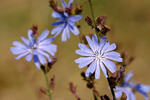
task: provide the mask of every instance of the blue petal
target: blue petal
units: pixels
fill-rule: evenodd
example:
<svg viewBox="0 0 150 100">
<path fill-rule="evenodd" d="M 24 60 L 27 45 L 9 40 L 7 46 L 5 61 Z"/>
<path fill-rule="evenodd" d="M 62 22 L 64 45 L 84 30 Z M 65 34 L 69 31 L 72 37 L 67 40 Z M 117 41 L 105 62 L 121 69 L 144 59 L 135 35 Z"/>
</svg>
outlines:
<svg viewBox="0 0 150 100">
<path fill-rule="evenodd" d="M 78 46 L 81 50 L 91 54 L 93 53 L 91 49 L 89 49 L 86 45 L 79 43 Z"/>
<path fill-rule="evenodd" d="M 94 43 L 94 48 L 98 50 L 99 50 L 98 39 L 96 35 L 97 34 L 93 34 L 92 36 L 92 40 Z"/>
<path fill-rule="evenodd" d="M 61 24 L 63 25 L 56 26 L 51 32 L 52 36 L 54 34 L 60 34 L 58 33 L 62 32 L 63 28 L 64 30 L 65 24 Z"/>
<path fill-rule="evenodd" d="M 46 64 L 47 62 L 44 56 L 37 52 L 36 54 L 39 60 L 42 65 Z"/>
<path fill-rule="evenodd" d="M 30 52 L 26 57 L 26 61 L 30 62 L 32 58 L 32 54 Z"/>
<path fill-rule="evenodd" d="M 44 56 L 47 57 L 49 63 L 51 60 L 51 59 L 47 53 L 42 50 L 38 50 L 39 53 Z"/>
<path fill-rule="evenodd" d="M 22 41 L 28 46 L 30 43 L 31 42 L 27 39 L 23 37 L 21 37 Z"/>
<path fill-rule="evenodd" d="M 52 37 L 49 37 L 49 38 L 42 40 L 44 41 L 39 42 L 39 46 L 44 45 L 48 45 L 56 38 Z"/>
<path fill-rule="evenodd" d="M 48 44 L 50 45 L 41 46 L 38 48 L 49 53 L 53 56 L 55 56 L 55 54 L 57 50 L 57 46 L 53 44 Z"/>
<path fill-rule="evenodd" d="M 92 40 L 96 43 L 98 43 L 98 39 L 96 34 L 93 34 L 92 36 Z"/>
<path fill-rule="evenodd" d="M 57 21 L 53 23 L 52 22 L 52 26 L 57 26 L 65 23 L 65 22 L 61 20 L 62 21 Z"/>
<path fill-rule="evenodd" d="M 101 62 L 100 61 L 100 65 L 103 72 L 106 78 L 108 78 L 107 71 L 103 63 Z"/>
<path fill-rule="evenodd" d="M 62 36 L 62 40 L 63 42 L 67 40 L 67 36 L 69 40 L 70 36 L 70 33 L 69 28 L 70 27 L 66 26 L 63 31 Z"/>
<path fill-rule="evenodd" d="M 120 87 L 116 87 L 115 97 L 118 98 L 120 98 L 122 95 L 122 91 L 118 88 Z"/>
<path fill-rule="evenodd" d="M 105 37 L 107 36 L 105 36 L 101 38 L 100 43 L 99 45 L 101 46 L 99 46 L 101 50 L 105 44 L 107 38 Z"/>
<path fill-rule="evenodd" d="M 108 52 L 104 54 L 104 57 L 108 59 L 113 60 L 118 62 L 122 62 L 122 58 L 120 58 L 120 54 L 118 52 L 112 51 L 113 52 Z"/>
<path fill-rule="evenodd" d="M 44 31 L 38 38 L 38 42 L 39 42 L 45 39 L 49 34 L 49 30 L 44 30 Z"/>
<path fill-rule="evenodd" d="M 114 43 L 110 45 L 105 52 L 108 52 L 113 50 L 116 49 L 116 44 Z"/>
<path fill-rule="evenodd" d="M 93 60 L 93 58 L 91 57 L 81 57 L 77 59 L 76 58 L 75 63 L 79 63 L 79 68 L 82 68 L 90 64 Z"/>
<path fill-rule="evenodd" d="M 68 7 L 71 8 L 71 6 L 74 0 L 69 0 Z"/>
<path fill-rule="evenodd" d="M 86 39 L 90 47 L 93 51 L 94 53 L 96 49 L 94 46 L 95 45 L 93 41 L 88 37 L 90 36 L 86 36 Z"/>
<path fill-rule="evenodd" d="M 92 56 L 92 54 L 82 50 L 76 50 L 76 54 L 78 54 L 82 56 Z"/>
<path fill-rule="evenodd" d="M 129 100 L 136 100 L 135 96 L 133 92 L 130 92 L 130 95 L 131 99 Z"/>
<path fill-rule="evenodd" d="M 95 74 L 95 79 L 99 79 L 100 77 L 100 65 L 98 60 L 97 63 Z"/>
<path fill-rule="evenodd" d="M 74 35 L 78 35 L 80 33 L 78 29 L 74 24 L 73 26 L 69 26 L 69 28 Z"/>
<path fill-rule="evenodd" d="M 101 54 L 104 54 L 106 50 L 110 45 L 109 41 L 107 41 L 104 45 L 101 50 Z"/>
<path fill-rule="evenodd" d="M 80 15 L 73 15 L 75 16 L 71 16 L 68 18 L 68 22 L 71 21 L 71 22 L 75 22 L 81 20 L 82 16 Z"/>
<path fill-rule="evenodd" d="M 62 13 L 64 14 L 64 18 L 68 18 L 69 16 L 70 15 L 66 12 Z"/>
<path fill-rule="evenodd" d="M 55 12 L 52 13 L 52 17 L 59 19 L 63 19 L 63 15 L 61 13 L 53 11 Z"/>
<path fill-rule="evenodd" d="M 34 39 L 33 32 L 30 28 L 30 30 L 28 30 L 28 36 L 29 40 L 33 41 Z"/>
<path fill-rule="evenodd" d="M 13 54 L 20 54 L 26 52 L 28 50 L 24 49 L 15 47 L 11 47 L 10 50 Z"/>
<path fill-rule="evenodd" d="M 67 5 L 65 1 L 63 0 L 61 0 L 61 1 L 63 8 L 67 8 Z"/>
<path fill-rule="evenodd" d="M 122 62 L 123 59 L 119 57 L 111 55 L 108 55 L 104 57 L 107 58 L 107 59 L 119 62 Z"/>
<path fill-rule="evenodd" d="M 27 49 L 25 48 L 27 48 L 23 43 L 16 41 L 15 42 L 14 40 L 13 45 L 19 48 Z"/>
<path fill-rule="evenodd" d="M 33 55 L 33 59 L 35 64 L 38 69 L 40 69 L 40 63 L 38 58 L 37 55 Z"/>
<path fill-rule="evenodd" d="M 17 60 L 28 55 L 29 53 L 30 52 L 25 52 L 16 57 L 16 61 Z"/>
<path fill-rule="evenodd" d="M 128 82 L 131 78 L 133 75 L 133 74 L 134 73 L 130 72 L 126 74 L 124 80 L 126 82 Z"/>
<path fill-rule="evenodd" d="M 103 62 L 105 65 L 109 70 L 110 71 L 113 73 L 116 71 L 116 66 L 112 61 L 105 59 L 103 59 Z"/>
<path fill-rule="evenodd" d="M 148 100 L 148 96 L 147 93 L 150 92 L 150 86 L 141 84 L 137 84 L 135 87 L 136 91 L 137 91 L 143 95 L 146 100 Z"/>
<path fill-rule="evenodd" d="M 97 64 L 95 63 L 97 63 L 95 59 L 89 66 L 86 72 L 86 77 L 88 77 L 92 74 L 93 74 L 96 69 Z"/>
<path fill-rule="evenodd" d="M 105 56 L 110 56 L 115 58 L 119 58 L 120 57 L 120 53 L 113 51 L 105 53 Z"/>
</svg>

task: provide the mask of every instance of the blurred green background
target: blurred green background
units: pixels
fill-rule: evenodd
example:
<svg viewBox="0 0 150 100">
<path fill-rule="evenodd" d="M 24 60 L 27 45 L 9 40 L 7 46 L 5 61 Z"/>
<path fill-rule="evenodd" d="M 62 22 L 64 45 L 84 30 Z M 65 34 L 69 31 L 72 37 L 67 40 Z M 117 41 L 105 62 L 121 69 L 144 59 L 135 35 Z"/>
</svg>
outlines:
<svg viewBox="0 0 150 100">
<path fill-rule="evenodd" d="M 55 21 L 51 16 L 52 10 L 49 6 L 48 0 L 0 0 L 0 52 L 0 100 L 47 100 L 48 98 L 43 95 L 38 91 L 41 86 L 45 86 L 45 82 L 44 77 L 41 71 L 36 68 L 33 62 L 28 63 L 23 59 L 18 61 L 14 60 L 14 56 L 10 53 L 9 49 L 12 45 L 12 41 L 16 40 L 21 41 L 20 36 L 24 36 L 27 37 L 27 29 L 31 28 L 32 24 L 38 24 L 40 34 L 45 28 L 50 30 L 53 28 L 50 24 Z M 111 32 L 109 32 L 108 37 L 111 42 L 117 42 L 121 43 L 121 47 L 120 51 L 128 50 L 129 56 L 136 56 L 136 58 L 132 64 L 128 67 L 128 71 L 132 70 L 134 74 L 134 79 L 137 82 L 141 82 L 146 84 L 150 84 L 150 78 L 149 80 L 150 72 L 150 10 L 150 0 L 92 0 L 95 14 L 95 16 L 104 15 L 108 15 L 107 24 L 111 26 Z M 56 85 L 55 90 L 53 94 L 53 100 L 75 100 L 74 96 L 70 93 L 69 88 L 69 82 L 72 81 L 77 86 L 77 90 L 80 97 L 84 100 L 92 100 L 93 98 L 92 94 L 90 90 L 86 88 L 86 84 L 80 76 L 80 72 L 86 69 L 79 69 L 75 63 L 74 64 L 74 59 L 79 57 L 76 53 L 75 55 L 75 50 L 78 49 L 77 45 L 79 42 L 79 38 L 71 35 L 71 39 L 66 42 L 62 43 L 59 35 L 54 42 L 54 43 L 58 45 L 58 51 L 56 55 L 59 59 L 52 69 L 51 74 L 55 74 L 56 80 L 55 79 Z M 102 95 L 103 94 L 107 93 L 110 97 L 111 95 L 108 89 L 108 85 L 106 80 L 101 73 L 101 78 L 96 81 L 96 86 Z M 83 17 L 90 16 L 89 8 L 87 0 L 74 0 L 76 5 L 79 1 L 83 8 Z M 81 22 L 82 26 L 81 29 L 83 34 L 88 34 L 91 30 L 91 28 L 87 26 L 83 18 Z M 144 98 L 140 94 L 136 93 L 137 100 L 143 100 Z"/>
</svg>

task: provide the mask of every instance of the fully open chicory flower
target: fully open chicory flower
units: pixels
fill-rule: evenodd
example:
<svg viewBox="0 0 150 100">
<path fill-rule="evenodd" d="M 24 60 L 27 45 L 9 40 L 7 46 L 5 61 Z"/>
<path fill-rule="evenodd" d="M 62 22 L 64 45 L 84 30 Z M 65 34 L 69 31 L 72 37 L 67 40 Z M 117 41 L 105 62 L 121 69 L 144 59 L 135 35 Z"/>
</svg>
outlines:
<svg viewBox="0 0 150 100">
<path fill-rule="evenodd" d="M 59 12 L 55 11 L 52 13 L 52 17 L 60 20 L 55 22 L 51 25 L 56 26 L 52 31 L 51 34 L 56 36 L 60 34 L 62 31 L 62 37 L 61 35 L 62 41 L 66 41 L 68 37 L 69 40 L 70 38 L 70 30 L 74 35 L 78 35 L 80 33 L 78 29 L 75 25 L 75 22 L 79 21 L 82 17 L 81 15 L 71 15 L 67 12 L 66 11 L 62 12 Z M 65 9 L 69 8 L 67 9 L 71 9 L 71 7 L 73 0 L 70 0 L 67 6 L 66 2 L 63 0 L 61 0 L 63 8 Z"/>
<path fill-rule="evenodd" d="M 114 51 L 113 51 L 116 47 L 116 45 L 114 44 L 110 44 L 109 41 L 106 41 L 106 37 L 102 37 L 99 43 L 98 40 L 98 39 L 96 35 L 94 35 L 96 34 L 92 35 L 92 40 L 88 37 L 90 36 L 86 36 L 87 41 L 90 48 L 89 49 L 86 45 L 79 43 L 78 45 L 80 49 L 81 50 L 76 50 L 76 53 L 82 56 L 83 56 L 85 57 L 81 57 L 75 60 L 76 63 L 79 63 L 79 68 L 82 68 L 88 65 L 89 65 L 89 66 L 86 72 L 86 77 L 88 77 L 95 72 L 95 78 L 98 79 L 100 78 L 100 68 L 103 71 L 106 78 L 108 77 L 107 72 L 107 68 L 110 72 L 114 73 L 116 70 L 116 66 L 114 62 L 111 61 L 114 60 L 112 61 L 122 62 L 122 58 L 121 58 L 119 53 Z"/>
<path fill-rule="evenodd" d="M 116 93 L 115 91 L 116 98 L 122 97 L 121 96 L 123 92 L 126 94 L 127 98 L 127 100 L 136 100 L 136 98 L 133 92 L 133 90 L 135 90 L 140 93 L 144 96 L 145 100 L 149 100 L 147 93 L 150 92 L 150 86 L 142 84 L 135 84 L 132 82 L 130 82 L 130 80 L 133 75 L 133 74 L 134 73 L 130 72 L 124 77 L 124 81 L 122 85 L 123 86 L 117 86 L 116 89 Z"/>
<path fill-rule="evenodd" d="M 49 53 L 51 56 L 55 56 L 55 54 L 57 50 L 57 46 L 53 44 L 50 43 L 55 39 L 53 37 L 47 38 L 48 34 L 49 36 L 49 32 L 50 31 L 46 30 L 36 39 L 33 34 L 33 32 L 34 31 L 30 30 L 28 32 L 28 38 L 30 39 L 27 39 L 23 37 L 21 37 L 21 38 L 24 43 L 22 43 L 18 41 L 14 41 L 13 43 L 14 47 L 11 47 L 10 50 L 14 55 L 19 55 L 16 58 L 16 60 L 21 59 L 19 58 L 25 57 L 26 61 L 30 62 L 33 56 L 33 60 L 37 68 L 40 69 L 40 64 L 44 65 L 45 64 L 47 63 L 47 59 L 46 61 L 45 56 L 48 60 L 48 62 L 51 62 L 51 57 L 50 59 Z"/>
</svg>

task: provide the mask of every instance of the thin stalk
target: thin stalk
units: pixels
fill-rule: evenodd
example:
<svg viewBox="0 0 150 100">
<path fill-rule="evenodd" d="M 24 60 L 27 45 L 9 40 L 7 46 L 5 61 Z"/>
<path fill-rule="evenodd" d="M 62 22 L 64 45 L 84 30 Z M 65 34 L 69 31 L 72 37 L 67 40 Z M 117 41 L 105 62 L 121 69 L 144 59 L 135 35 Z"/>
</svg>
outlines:
<svg viewBox="0 0 150 100">
<path fill-rule="evenodd" d="M 116 100 L 115 93 L 111 84 L 111 82 L 107 71 L 108 78 L 107 79 L 112 95 L 113 99 L 114 100 Z"/>
<path fill-rule="evenodd" d="M 94 25 L 94 30 L 96 28 L 96 24 L 94 14 L 93 8 L 91 0 L 88 0 L 89 6 L 90 6 L 90 10 L 92 18 Z M 98 38 L 100 41 L 100 35 L 96 32 Z"/>
<path fill-rule="evenodd" d="M 50 100 L 52 100 L 52 91 L 50 87 L 49 80 L 47 74 L 48 73 L 44 73 L 45 78 L 47 87 L 48 89 L 47 88 L 49 99 Z"/>
<path fill-rule="evenodd" d="M 90 8 L 92 19 L 94 23 L 94 26 L 96 26 L 94 14 L 93 8 L 91 0 L 88 0 L 88 1 Z"/>
<path fill-rule="evenodd" d="M 91 0 L 88 0 L 89 4 L 92 17 L 93 23 L 94 21 L 94 27 L 96 27 L 96 24 L 94 14 L 93 8 Z M 110 89 L 111 89 L 112 97 L 113 95 L 113 100 L 116 100 L 115 94 L 112 86 L 111 85 L 109 77 L 109 74 L 107 80 L 108 81 Z M 100 37 L 96 31 L 97 37 L 98 35 L 98 39 L 100 42 Z M 108 72 L 107 73 L 108 75 Z"/>
</svg>

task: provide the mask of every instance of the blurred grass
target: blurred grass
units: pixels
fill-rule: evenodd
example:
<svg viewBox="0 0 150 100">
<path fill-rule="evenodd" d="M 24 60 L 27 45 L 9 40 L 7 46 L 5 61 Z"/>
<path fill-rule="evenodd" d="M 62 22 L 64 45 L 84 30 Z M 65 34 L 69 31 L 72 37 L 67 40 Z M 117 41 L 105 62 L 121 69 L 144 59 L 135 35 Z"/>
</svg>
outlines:
<svg viewBox="0 0 150 100">
<path fill-rule="evenodd" d="M 12 45 L 12 41 L 16 40 L 20 40 L 20 36 L 27 36 L 27 30 L 34 24 L 38 24 L 40 33 L 45 29 L 51 30 L 53 27 L 49 25 L 55 20 L 51 16 L 52 9 L 49 8 L 48 0 L 11 0 L 0 0 L 0 47 L 1 45 L 0 54 L 1 55 L 0 62 L 0 100 L 46 100 L 47 98 L 40 95 L 39 90 L 40 86 L 45 86 L 44 78 L 41 71 L 37 70 L 37 69 L 32 62 L 28 63 L 23 59 L 18 61 L 14 60 L 14 56 L 10 53 L 9 49 Z M 130 53 L 128 54 L 136 56 L 135 61 L 130 65 L 128 69 L 132 69 L 134 73 L 134 78 L 137 82 L 141 82 L 146 84 L 150 84 L 150 80 L 148 78 L 150 75 L 149 71 L 150 69 L 150 21 L 150 1 L 148 0 L 92 0 L 95 14 L 95 16 L 104 15 L 108 15 L 107 24 L 111 26 L 112 31 L 108 34 L 108 38 L 113 42 L 121 42 L 121 51 L 127 50 Z M 75 100 L 73 96 L 69 91 L 68 82 L 73 81 L 77 85 L 77 89 L 79 96 L 81 96 L 82 100 L 92 100 L 91 91 L 86 88 L 85 82 L 81 80 L 80 73 L 82 70 L 78 69 L 77 64 L 73 63 L 74 59 L 80 57 L 74 53 L 77 48 L 77 45 L 79 41 L 78 37 L 71 35 L 71 39 L 64 43 L 62 42 L 59 35 L 54 43 L 58 45 L 58 53 L 57 51 L 58 62 L 54 66 L 51 73 L 56 75 L 56 86 L 55 90 L 53 94 L 54 100 Z M 103 75 L 101 73 L 101 78 L 96 82 L 97 87 L 101 94 L 109 93 L 107 83 Z M 79 0 L 84 9 L 83 15 L 85 17 L 90 15 L 88 4 L 87 0 Z M 82 25 L 81 29 L 83 34 L 88 34 L 91 30 L 82 19 L 81 23 Z M 137 100 L 143 100 L 143 97 L 137 93 Z M 75 0 L 76 4 L 79 1 Z"/>
</svg>

